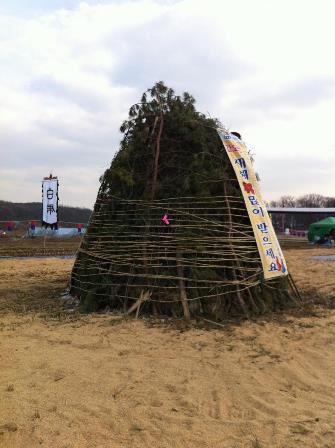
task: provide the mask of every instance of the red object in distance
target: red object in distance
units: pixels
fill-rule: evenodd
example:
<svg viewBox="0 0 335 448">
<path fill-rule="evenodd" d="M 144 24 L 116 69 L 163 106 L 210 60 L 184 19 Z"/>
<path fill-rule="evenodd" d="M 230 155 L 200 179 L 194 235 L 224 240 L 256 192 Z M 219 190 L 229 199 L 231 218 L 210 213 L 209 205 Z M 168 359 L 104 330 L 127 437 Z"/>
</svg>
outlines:
<svg viewBox="0 0 335 448">
<path fill-rule="evenodd" d="M 6 223 L 7 231 L 12 231 L 14 228 L 14 223 L 13 221 L 9 221 Z"/>
</svg>

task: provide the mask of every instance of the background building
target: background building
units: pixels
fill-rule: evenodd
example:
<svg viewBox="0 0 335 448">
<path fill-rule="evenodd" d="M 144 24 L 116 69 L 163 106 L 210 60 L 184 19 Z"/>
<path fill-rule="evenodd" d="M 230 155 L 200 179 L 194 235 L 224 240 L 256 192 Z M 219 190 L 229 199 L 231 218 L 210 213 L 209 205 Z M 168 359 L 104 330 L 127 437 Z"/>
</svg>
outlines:
<svg viewBox="0 0 335 448">
<path fill-rule="evenodd" d="M 266 210 L 271 214 L 273 224 L 277 233 L 284 233 L 287 228 L 293 233 L 297 231 L 307 231 L 310 225 L 311 224 L 327 217 L 335 217 L 335 207 L 331 208 L 325 208 L 283 207 L 270 207 Z"/>
</svg>

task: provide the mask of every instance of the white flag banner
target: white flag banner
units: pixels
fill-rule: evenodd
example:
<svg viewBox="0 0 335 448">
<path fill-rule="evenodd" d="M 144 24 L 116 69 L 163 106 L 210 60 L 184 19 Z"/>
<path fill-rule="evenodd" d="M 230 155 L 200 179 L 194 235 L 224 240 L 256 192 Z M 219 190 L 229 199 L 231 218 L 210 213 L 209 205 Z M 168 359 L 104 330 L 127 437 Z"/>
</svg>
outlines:
<svg viewBox="0 0 335 448">
<path fill-rule="evenodd" d="M 43 212 L 43 224 L 46 225 L 56 226 L 58 221 L 58 180 L 56 177 L 51 179 L 46 179 L 42 181 L 42 190 Z"/>
<path fill-rule="evenodd" d="M 218 132 L 222 140 L 225 149 L 237 177 L 246 206 L 254 233 L 263 268 L 264 276 L 265 280 L 287 275 L 288 273 L 285 260 L 265 205 L 261 195 L 256 174 L 253 167 L 247 148 L 243 141 L 234 135 L 224 131 L 219 130 Z"/>
</svg>

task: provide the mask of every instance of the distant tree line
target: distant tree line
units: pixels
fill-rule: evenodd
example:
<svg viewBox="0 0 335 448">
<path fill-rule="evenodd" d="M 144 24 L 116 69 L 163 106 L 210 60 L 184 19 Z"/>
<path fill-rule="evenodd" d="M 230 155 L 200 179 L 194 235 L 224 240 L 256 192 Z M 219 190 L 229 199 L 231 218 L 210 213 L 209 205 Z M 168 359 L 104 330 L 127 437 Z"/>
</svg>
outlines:
<svg viewBox="0 0 335 448">
<path fill-rule="evenodd" d="M 0 221 L 16 221 L 41 220 L 42 216 L 42 205 L 40 202 L 20 203 L 16 203 L 0 200 Z M 91 214 L 91 210 L 87 208 L 83 208 L 60 205 L 59 208 L 59 220 L 61 221 L 77 223 L 87 223 Z"/>
<path fill-rule="evenodd" d="M 312 207 L 316 208 L 325 207 L 335 207 L 335 197 L 329 197 L 318 194 L 313 193 L 311 194 L 307 194 L 299 197 L 295 197 L 290 195 L 285 195 L 281 196 L 278 200 L 274 200 L 270 202 L 270 207 Z"/>
</svg>

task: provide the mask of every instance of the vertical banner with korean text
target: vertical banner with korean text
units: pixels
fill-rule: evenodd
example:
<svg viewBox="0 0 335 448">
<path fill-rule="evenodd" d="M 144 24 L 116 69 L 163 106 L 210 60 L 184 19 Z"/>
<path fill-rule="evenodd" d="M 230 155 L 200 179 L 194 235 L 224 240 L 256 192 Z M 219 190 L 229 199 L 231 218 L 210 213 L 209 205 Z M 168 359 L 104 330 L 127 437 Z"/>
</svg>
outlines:
<svg viewBox="0 0 335 448">
<path fill-rule="evenodd" d="M 57 228 L 58 216 L 58 178 L 45 178 L 42 182 L 42 191 L 43 213 L 43 225 L 52 227 Z"/>
<path fill-rule="evenodd" d="M 233 167 L 241 189 L 248 213 L 254 233 L 258 249 L 262 263 L 265 281 L 271 279 L 288 274 L 286 263 L 271 221 L 261 196 L 257 178 L 248 151 L 244 142 L 234 135 L 225 131 L 219 130 L 219 134 L 225 149 Z"/>
</svg>

